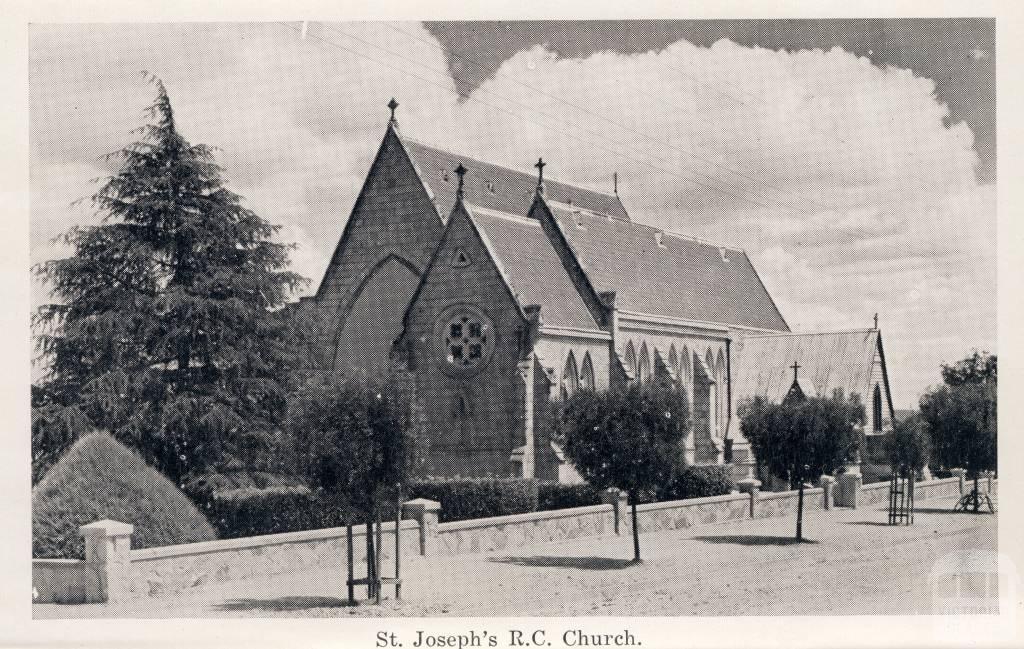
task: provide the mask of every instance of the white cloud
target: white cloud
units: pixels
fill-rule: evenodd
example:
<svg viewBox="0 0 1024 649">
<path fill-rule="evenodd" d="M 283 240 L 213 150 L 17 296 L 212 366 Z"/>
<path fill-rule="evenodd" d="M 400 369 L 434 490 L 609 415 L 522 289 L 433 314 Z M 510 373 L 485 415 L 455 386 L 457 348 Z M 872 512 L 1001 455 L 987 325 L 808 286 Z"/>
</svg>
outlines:
<svg viewBox="0 0 1024 649">
<path fill-rule="evenodd" d="M 540 46 L 514 56 L 466 102 L 456 101 L 442 52 L 380 24 L 352 23 L 326 26 L 313 23 L 306 39 L 282 25 L 145 25 L 32 27 L 33 260 L 49 254 L 42 241 L 69 220 L 62 207 L 97 169 L 96 156 L 122 146 L 153 94 L 136 73 L 144 68 L 164 77 L 173 100 L 179 127 L 191 140 L 216 144 L 230 184 L 260 214 L 284 226 L 280 238 L 301 243 L 293 259 L 298 270 L 319 281 L 381 137 L 387 116 L 385 102 L 397 96 L 402 132 L 412 137 L 525 170 L 542 154 L 552 177 L 610 190 L 612 173 L 618 171 L 620 194 L 635 220 L 747 248 L 790 324 L 799 329 L 869 326 L 873 312 L 880 312 L 897 405 L 911 405 L 923 388 L 938 379 L 938 362 L 958 359 L 974 346 L 995 350 L 995 188 L 975 184 L 973 135 L 965 123 L 943 124 L 950 111 L 935 99 L 933 82 L 896 68 L 880 68 L 843 50 L 784 52 L 742 47 L 725 39 L 706 49 L 682 41 L 656 53 L 628 55 L 602 51 L 584 60 L 564 60 Z M 423 80 L 365 60 L 341 46 L 414 74 Z M 416 25 L 400 27 L 431 43 L 433 37 Z M 686 181 L 687 177 L 723 189 L 734 197 Z"/>
</svg>

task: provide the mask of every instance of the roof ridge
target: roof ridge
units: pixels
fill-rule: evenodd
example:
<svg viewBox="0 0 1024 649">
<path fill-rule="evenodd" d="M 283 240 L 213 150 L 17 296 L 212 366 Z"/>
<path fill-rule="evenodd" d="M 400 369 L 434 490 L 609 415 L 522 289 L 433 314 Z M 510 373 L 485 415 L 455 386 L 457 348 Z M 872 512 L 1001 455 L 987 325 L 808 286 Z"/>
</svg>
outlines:
<svg viewBox="0 0 1024 649">
<path fill-rule="evenodd" d="M 407 141 L 439 151 L 448 155 L 464 158 L 469 160 L 529 176 L 534 176 L 531 172 L 526 171 L 484 160 L 471 155 L 456 152 L 403 134 L 401 138 Z M 546 177 L 545 183 L 552 182 L 601 195 L 605 197 L 621 201 L 617 193 L 604 191 L 589 185 L 578 183 L 573 183 Z"/>
<path fill-rule="evenodd" d="M 675 237 L 692 241 L 717 248 L 724 248 L 745 254 L 748 252 L 742 247 L 730 244 L 716 242 L 692 235 L 688 235 L 674 230 L 663 228 L 640 221 L 635 220 L 631 217 L 628 221 L 621 219 L 618 220 L 637 226 L 652 230 Z M 591 212 L 595 217 L 605 217 L 606 215 L 594 212 L 581 207 L 580 212 Z M 579 207 L 547 199 L 559 206 L 566 206 L 575 209 Z"/>
<path fill-rule="evenodd" d="M 849 334 L 856 333 L 868 333 L 876 331 L 881 331 L 869 327 L 867 328 L 860 328 L 825 331 L 801 332 L 782 332 L 766 334 L 760 334 L 744 336 L 745 339 L 755 338 L 778 337 L 785 337 L 821 335 Z"/>
</svg>

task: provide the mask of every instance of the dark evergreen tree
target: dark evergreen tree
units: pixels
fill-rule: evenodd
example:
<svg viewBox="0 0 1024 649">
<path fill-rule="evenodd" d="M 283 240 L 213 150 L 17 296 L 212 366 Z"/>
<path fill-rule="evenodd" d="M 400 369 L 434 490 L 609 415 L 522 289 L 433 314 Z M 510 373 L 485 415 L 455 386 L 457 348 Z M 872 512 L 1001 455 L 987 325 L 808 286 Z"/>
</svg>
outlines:
<svg viewBox="0 0 1024 649">
<path fill-rule="evenodd" d="M 32 319 L 45 376 L 33 390 L 33 453 L 36 472 L 53 461 L 75 437 L 94 427 L 109 430 L 117 439 L 140 450 L 147 460 L 178 483 L 189 476 L 233 464 L 248 465 L 268 457 L 284 415 L 286 396 L 281 380 L 292 360 L 283 303 L 304 280 L 288 270 L 288 246 L 270 240 L 278 229 L 241 205 L 241 198 L 225 187 L 211 146 L 190 144 L 177 130 L 170 100 L 161 80 L 149 77 L 158 95 L 147 111 L 150 122 L 137 131 L 141 139 L 104 158 L 120 165 L 90 201 L 102 218 L 100 225 L 72 228 L 60 238 L 75 251 L 70 257 L 42 263 L 35 269 L 49 287 L 55 303 L 42 306 Z"/>
</svg>

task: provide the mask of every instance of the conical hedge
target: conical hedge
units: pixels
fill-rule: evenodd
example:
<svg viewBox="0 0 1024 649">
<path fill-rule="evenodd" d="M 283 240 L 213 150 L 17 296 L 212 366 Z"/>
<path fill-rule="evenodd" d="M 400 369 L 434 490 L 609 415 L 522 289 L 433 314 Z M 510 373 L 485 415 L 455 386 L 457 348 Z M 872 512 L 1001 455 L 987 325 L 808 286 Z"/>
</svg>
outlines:
<svg viewBox="0 0 1024 649">
<path fill-rule="evenodd" d="M 148 465 L 139 454 L 125 447 L 108 434 L 96 432 L 80 438 L 46 474 L 33 490 L 32 499 L 33 527 L 33 556 L 44 558 L 84 558 L 84 544 L 78 532 L 78 527 L 104 518 L 133 524 L 132 548 L 142 548 L 216 539 L 214 529 L 186 495 L 164 476 Z"/>
</svg>

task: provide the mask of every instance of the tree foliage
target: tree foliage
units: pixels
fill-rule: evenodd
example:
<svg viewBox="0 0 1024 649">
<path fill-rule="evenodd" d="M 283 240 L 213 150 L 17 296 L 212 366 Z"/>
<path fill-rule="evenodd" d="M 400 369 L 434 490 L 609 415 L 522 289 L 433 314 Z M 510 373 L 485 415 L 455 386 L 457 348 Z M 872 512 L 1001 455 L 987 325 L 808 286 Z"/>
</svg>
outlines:
<svg viewBox="0 0 1024 649">
<path fill-rule="evenodd" d="M 689 413 L 685 396 L 673 386 L 660 383 L 638 385 L 633 383 L 625 388 L 601 392 L 586 390 L 577 392 L 565 404 L 560 417 L 556 436 L 568 457 L 584 479 L 597 488 L 615 487 L 628 492 L 633 509 L 634 529 L 634 560 L 640 560 L 638 533 L 635 523 L 637 499 L 641 493 L 669 483 L 683 466 L 682 443 L 689 429 Z"/>
<path fill-rule="evenodd" d="M 293 395 L 288 424 L 295 443 L 295 467 L 305 478 L 309 486 L 326 497 L 352 509 L 351 516 L 372 518 L 374 513 L 389 510 L 397 497 L 396 488 L 399 484 L 406 488 L 419 471 L 424 453 L 419 417 L 413 407 L 408 377 L 396 372 L 381 379 L 357 375 L 345 379 L 326 372 L 318 378 L 306 381 Z"/>
<path fill-rule="evenodd" d="M 759 396 L 742 404 L 739 410 L 741 431 L 750 443 L 758 462 L 777 476 L 787 478 L 792 488 L 800 490 L 796 527 L 796 540 L 802 540 L 803 493 L 805 481 L 823 474 L 830 474 L 854 457 L 859 437 L 858 428 L 865 422 L 865 410 L 856 394 L 846 398 L 841 390 L 836 390 L 831 397 L 805 396 L 801 393 L 793 393 L 780 403 L 772 403 Z"/>
<path fill-rule="evenodd" d="M 995 355 L 975 352 L 971 356 L 954 364 L 942 366 L 944 383 L 923 395 L 920 402 L 921 415 L 928 428 L 936 462 L 947 468 L 962 467 L 974 476 L 981 471 L 996 469 L 997 461 L 997 360 Z"/>
<path fill-rule="evenodd" d="M 739 411 L 741 431 L 750 444 L 759 463 L 781 478 L 788 479 L 792 488 L 796 488 L 806 480 L 825 474 L 830 474 L 853 458 L 858 439 L 857 427 L 865 422 L 865 410 L 856 394 L 847 398 L 840 390 L 829 397 L 812 396 L 804 398 L 787 399 L 780 403 L 772 403 L 759 396 L 740 405 Z"/>
<path fill-rule="evenodd" d="M 82 558 L 85 546 L 79 532 L 79 526 L 106 519 L 133 524 L 132 546 L 142 548 L 212 540 L 217 537 L 213 527 L 187 496 L 166 478 L 144 462 L 140 455 L 119 443 L 106 433 L 96 432 L 80 437 L 47 473 L 32 491 L 33 557 Z"/>
<path fill-rule="evenodd" d="M 894 475 L 904 476 L 909 472 L 911 476 L 922 469 L 927 464 L 930 446 L 927 427 L 919 414 L 915 414 L 905 419 L 894 422 L 893 430 L 885 436 L 884 447 L 886 457 Z"/>
<path fill-rule="evenodd" d="M 190 144 L 177 130 L 169 96 L 159 79 L 149 78 L 158 94 L 147 112 L 150 122 L 137 131 L 141 139 L 105 157 L 119 167 L 90 200 L 102 219 L 99 225 L 73 227 L 59 239 L 74 250 L 70 257 L 45 262 L 35 269 L 49 287 L 55 303 L 43 305 L 32 319 L 45 376 L 33 391 L 33 453 L 36 466 L 46 465 L 77 436 L 94 427 L 110 430 L 117 439 L 142 451 L 146 459 L 175 480 L 225 464 L 250 462 L 267 455 L 285 408 L 285 393 L 279 379 L 291 356 L 280 306 L 303 279 L 288 270 L 288 247 L 270 240 L 278 229 L 241 205 L 241 198 L 225 187 L 211 146 Z"/>
</svg>

